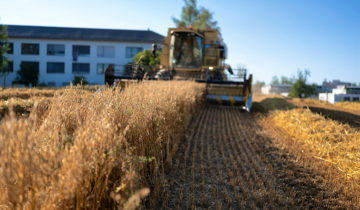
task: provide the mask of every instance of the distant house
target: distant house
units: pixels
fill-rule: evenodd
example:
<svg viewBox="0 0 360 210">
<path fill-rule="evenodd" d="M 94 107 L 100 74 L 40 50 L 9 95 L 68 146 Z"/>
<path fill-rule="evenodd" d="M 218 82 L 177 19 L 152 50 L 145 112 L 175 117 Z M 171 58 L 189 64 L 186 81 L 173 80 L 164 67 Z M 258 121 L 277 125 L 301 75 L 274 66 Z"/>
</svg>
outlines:
<svg viewBox="0 0 360 210">
<path fill-rule="evenodd" d="M 322 87 L 325 87 L 330 89 L 334 89 L 338 87 L 339 86 L 343 85 L 347 86 L 351 86 L 351 83 L 347 82 L 345 82 L 338 80 L 334 80 L 330 81 L 324 81 L 322 85 Z M 325 90 L 324 92 L 326 92 Z"/>
<path fill-rule="evenodd" d="M 90 84 L 104 84 L 104 70 L 111 64 L 123 66 L 132 61 L 133 56 L 139 52 L 147 49 L 151 49 L 153 43 L 161 44 L 164 37 L 158 33 L 148 30 L 131 30 L 109 29 L 80 28 L 58 27 L 29 26 L 15 25 L 8 25 L 8 41 L 10 49 L 5 56 L 9 60 L 8 71 L 9 73 L 6 78 L 6 84 L 0 78 L 0 86 L 10 86 L 14 80 L 21 64 L 39 70 L 39 83 L 44 83 L 50 86 L 59 86 L 68 85 L 74 78 L 74 76 L 84 76 Z"/>
<path fill-rule="evenodd" d="M 286 96 L 290 93 L 291 87 L 293 85 L 289 84 L 267 84 L 269 85 L 264 85 L 261 89 L 262 94 L 276 94 Z"/>
<path fill-rule="evenodd" d="M 326 101 L 333 104 L 340 101 L 359 101 L 360 99 L 360 87 L 343 85 L 340 85 L 333 89 L 332 88 L 332 92 L 328 93 L 327 92 L 323 93 L 319 93 L 319 100 Z"/>
</svg>

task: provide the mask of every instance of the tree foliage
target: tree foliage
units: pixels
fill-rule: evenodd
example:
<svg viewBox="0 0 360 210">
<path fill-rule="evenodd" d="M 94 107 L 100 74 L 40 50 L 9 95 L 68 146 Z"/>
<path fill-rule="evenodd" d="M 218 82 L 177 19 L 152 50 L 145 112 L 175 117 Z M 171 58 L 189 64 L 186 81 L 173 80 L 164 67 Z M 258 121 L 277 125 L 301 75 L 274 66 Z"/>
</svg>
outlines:
<svg viewBox="0 0 360 210">
<path fill-rule="evenodd" d="M 281 84 L 293 84 L 296 79 L 287 77 L 285 76 L 281 76 Z"/>
<path fill-rule="evenodd" d="M 74 78 L 72 82 L 74 85 L 87 85 L 89 83 L 84 76 L 74 76 Z"/>
<path fill-rule="evenodd" d="M 289 95 L 290 97 L 294 97 L 303 98 L 308 97 L 312 94 L 314 93 L 316 86 L 314 85 L 309 85 L 307 84 L 307 80 L 310 75 L 310 71 L 306 69 L 304 71 L 298 70 L 298 74 L 296 80 L 292 86 Z"/>
<path fill-rule="evenodd" d="M 16 83 L 20 83 L 25 85 L 28 86 L 31 84 L 34 86 L 38 85 L 39 70 L 37 66 L 34 65 L 36 64 L 25 64 L 27 65 L 22 64 L 20 65 L 20 69 L 21 70 L 17 71 L 17 75 L 15 81 Z"/>
<path fill-rule="evenodd" d="M 7 37 L 8 39 L 7 28 L 5 25 L 0 25 L 0 77 L 4 77 L 5 80 L 5 78 L 8 73 L 7 68 L 8 63 L 6 57 L 4 56 L 7 52 L 9 48 L 8 49 Z"/>
<path fill-rule="evenodd" d="M 152 66 L 153 67 L 159 64 L 160 64 L 160 60 L 161 54 L 159 51 L 156 51 L 156 56 L 154 57 L 153 58 L 151 50 L 145 50 L 145 51 L 137 53 L 133 58 L 133 63 L 136 64 L 140 64 L 148 66 Z"/>
<path fill-rule="evenodd" d="M 194 29 L 200 29 L 213 28 L 220 29 L 217 25 L 217 21 L 213 21 L 213 14 L 207 9 L 203 7 L 198 8 L 198 6 L 196 0 L 184 0 L 185 4 L 185 5 L 182 9 L 181 18 L 179 19 L 173 17 L 172 19 L 177 26 L 191 27 L 189 26 L 192 25 Z"/>
<path fill-rule="evenodd" d="M 277 76 L 273 76 L 271 82 L 271 84 L 280 84 L 279 78 Z"/>
</svg>

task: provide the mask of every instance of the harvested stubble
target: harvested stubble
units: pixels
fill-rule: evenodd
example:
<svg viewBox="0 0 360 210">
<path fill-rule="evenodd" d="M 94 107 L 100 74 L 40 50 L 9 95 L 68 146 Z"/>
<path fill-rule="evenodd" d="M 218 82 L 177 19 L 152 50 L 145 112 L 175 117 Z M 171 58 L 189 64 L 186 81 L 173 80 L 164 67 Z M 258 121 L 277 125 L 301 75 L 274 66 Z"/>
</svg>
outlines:
<svg viewBox="0 0 360 210">
<path fill-rule="evenodd" d="M 0 192 L 0 204 L 2 208 L 31 209 L 41 209 L 88 208 L 93 209 L 122 207 L 133 208 L 150 192 L 142 187 L 150 186 L 155 197 L 160 178 L 163 173 L 166 162 L 170 162 L 177 145 L 183 134 L 186 124 L 190 119 L 191 114 L 202 99 L 203 85 L 187 82 L 154 82 L 131 85 L 121 92 L 119 88 L 107 88 L 93 95 L 85 94 L 81 90 L 74 88 L 66 89 L 62 95 L 55 96 L 46 111 L 30 113 L 29 118 L 25 119 L 12 116 L 2 122 L 0 126 Z M 39 107 L 35 104 L 33 110 Z"/>
<path fill-rule="evenodd" d="M 272 127 L 272 129 L 279 130 L 282 136 L 281 139 L 288 139 L 282 142 L 284 147 L 292 148 L 295 153 L 302 153 L 310 157 L 310 159 L 316 159 L 323 163 L 320 164 L 316 161 L 308 163 L 311 167 L 324 172 L 325 176 L 331 179 L 333 187 L 340 189 L 353 198 L 352 203 L 360 204 L 360 188 L 359 184 L 360 180 L 360 137 L 359 130 L 346 124 L 342 124 L 333 120 L 327 119 L 320 115 L 312 113 L 309 109 L 292 109 L 294 110 L 280 111 L 280 110 L 272 112 L 262 123 L 265 127 Z"/>
</svg>

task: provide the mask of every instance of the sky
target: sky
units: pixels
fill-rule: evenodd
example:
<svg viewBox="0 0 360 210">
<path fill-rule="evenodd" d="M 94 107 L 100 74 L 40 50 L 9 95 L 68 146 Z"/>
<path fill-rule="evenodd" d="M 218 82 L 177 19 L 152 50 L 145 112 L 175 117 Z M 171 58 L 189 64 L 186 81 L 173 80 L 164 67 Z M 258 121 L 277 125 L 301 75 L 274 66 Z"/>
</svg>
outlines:
<svg viewBox="0 0 360 210">
<path fill-rule="evenodd" d="M 321 83 L 325 79 L 329 80 L 338 79 L 344 81 L 360 83 L 360 0 L 235 0 L 198 0 L 198 5 L 209 9 L 221 29 L 222 37 L 228 48 L 228 58 L 226 62 L 234 68 L 244 65 L 253 76 L 255 80 L 269 82 L 274 75 L 290 77 L 297 74 L 298 70 L 308 69 L 311 73 L 310 82 Z M 99 28 L 122 29 L 149 29 L 165 36 L 169 27 L 175 27 L 171 17 L 179 18 L 184 4 L 183 0 L 50 0 L 0 0 L 0 23 L 5 24 Z"/>
</svg>

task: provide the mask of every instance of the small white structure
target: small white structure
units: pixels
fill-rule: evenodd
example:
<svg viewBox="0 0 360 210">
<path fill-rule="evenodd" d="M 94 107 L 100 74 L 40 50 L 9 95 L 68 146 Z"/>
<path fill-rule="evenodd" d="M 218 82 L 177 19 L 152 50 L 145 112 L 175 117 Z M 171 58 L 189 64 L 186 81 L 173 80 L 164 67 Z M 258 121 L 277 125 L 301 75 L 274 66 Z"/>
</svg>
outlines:
<svg viewBox="0 0 360 210">
<path fill-rule="evenodd" d="M 109 64 L 126 66 L 125 65 L 132 61 L 133 56 L 139 52 L 152 48 L 152 43 L 161 44 L 164 37 L 159 34 L 149 30 L 130 30 L 108 29 L 78 28 L 32 26 L 8 25 L 8 42 L 11 48 L 5 56 L 9 61 L 7 77 L 0 75 L 0 86 L 11 86 L 16 77 L 16 72 L 20 69 L 20 65 L 25 65 L 29 68 L 35 69 L 39 71 L 39 78 L 38 83 L 42 83 L 51 86 L 59 86 L 68 85 L 74 78 L 74 76 L 83 76 L 91 84 L 104 84 L 104 71 Z"/>
<path fill-rule="evenodd" d="M 360 87 L 351 86 L 341 85 L 340 85 L 336 87 L 338 88 L 334 88 L 331 93 L 319 93 L 319 100 L 326 101 L 333 104 L 340 101 L 359 101 L 360 99 Z"/>
<path fill-rule="evenodd" d="M 292 85 L 290 84 L 267 84 L 269 85 L 264 85 L 261 89 L 262 94 L 276 94 L 286 96 L 290 93 L 290 90 Z"/>
</svg>

